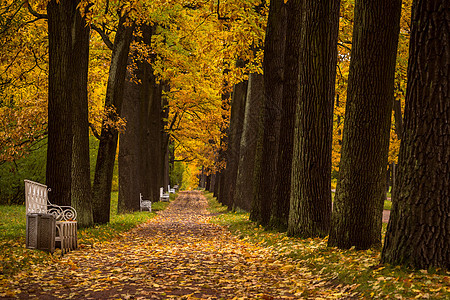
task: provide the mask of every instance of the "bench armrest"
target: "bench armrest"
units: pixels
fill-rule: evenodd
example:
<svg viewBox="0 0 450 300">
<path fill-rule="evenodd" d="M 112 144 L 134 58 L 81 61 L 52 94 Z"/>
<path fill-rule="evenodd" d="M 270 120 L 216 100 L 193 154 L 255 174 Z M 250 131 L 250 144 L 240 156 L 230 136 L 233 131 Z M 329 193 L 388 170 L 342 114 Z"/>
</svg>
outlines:
<svg viewBox="0 0 450 300">
<path fill-rule="evenodd" d="M 77 213 L 75 209 L 73 207 L 69 206 L 60 206 L 52 204 L 49 204 L 47 208 L 47 212 L 55 217 L 56 221 L 75 221 L 77 217 Z"/>
</svg>

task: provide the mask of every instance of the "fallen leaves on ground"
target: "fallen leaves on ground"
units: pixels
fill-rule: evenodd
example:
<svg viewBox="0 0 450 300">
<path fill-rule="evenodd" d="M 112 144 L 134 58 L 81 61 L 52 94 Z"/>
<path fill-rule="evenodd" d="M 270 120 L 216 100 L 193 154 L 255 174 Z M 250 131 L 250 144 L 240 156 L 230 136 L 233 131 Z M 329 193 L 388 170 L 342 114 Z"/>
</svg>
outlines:
<svg viewBox="0 0 450 300">
<path fill-rule="evenodd" d="M 281 254 L 272 247 L 267 247 L 237 238 L 230 233 L 225 227 L 209 223 L 211 215 L 207 210 L 207 200 L 198 192 L 185 192 L 157 217 L 118 238 L 99 244 L 92 248 L 87 247 L 70 253 L 60 260 L 18 274 L 0 283 L 0 297 L 51 299 L 55 298 L 74 299 L 256 299 L 334 299 L 353 298 L 358 296 L 354 290 L 358 285 L 337 285 L 328 279 L 312 273 L 305 264 Z"/>
</svg>

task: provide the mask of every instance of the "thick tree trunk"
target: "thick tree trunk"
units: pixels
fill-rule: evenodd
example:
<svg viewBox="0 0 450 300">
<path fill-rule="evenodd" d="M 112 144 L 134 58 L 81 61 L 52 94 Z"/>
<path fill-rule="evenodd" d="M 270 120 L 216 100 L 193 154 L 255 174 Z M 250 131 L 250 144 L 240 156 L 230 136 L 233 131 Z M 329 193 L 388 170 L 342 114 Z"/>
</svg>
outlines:
<svg viewBox="0 0 450 300">
<path fill-rule="evenodd" d="M 304 22 L 301 26 L 301 44 L 299 76 L 300 83 L 299 90 L 299 97 L 296 114 L 295 133 L 295 140 L 293 154 L 291 203 L 289 217 L 288 235 L 305 237 L 323 237 L 328 235 L 331 219 L 331 169 L 332 147 L 333 113 L 337 56 L 337 43 L 339 23 L 340 0 L 330 0 L 326 1 L 306 1 L 304 5 Z"/>
<path fill-rule="evenodd" d="M 393 101 L 394 79 L 394 73 L 399 30 L 399 21 L 402 1 L 382 0 L 375 1 L 359 0 L 356 3 L 349 80 L 338 185 L 333 208 L 332 225 L 329 240 L 329 245 L 341 248 L 349 248 L 354 246 L 358 249 L 366 249 L 381 246 L 381 232 L 383 204 L 385 197 L 385 190 L 391 114 Z"/>
<path fill-rule="evenodd" d="M 77 3 L 67 0 L 56 1 L 52 0 L 47 4 L 49 45 L 49 66 L 48 101 L 48 141 L 46 175 L 46 184 L 51 190 L 48 195 L 50 201 L 55 204 L 64 205 L 71 205 L 71 187 L 72 175 L 71 173 L 72 161 L 73 130 L 72 125 L 73 116 L 72 89 L 74 86 L 72 75 L 73 70 L 72 33 Z"/>
<path fill-rule="evenodd" d="M 287 12 L 286 41 L 284 61 L 284 73 L 282 105 L 282 114 L 280 132 L 280 139 L 278 147 L 277 169 L 275 185 L 275 191 L 273 195 L 272 211 L 270 221 L 270 227 L 283 231 L 287 231 L 290 205 L 292 159 L 294 140 L 294 135 L 295 113 L 298 96 L 298 76 L 300 47 L 301 21 L 303 0 L 287 1 Z"/>
<path fill-rule="evenodd" d="M 270 220 L 272 201 L 275 188 L 275 181 L 272 174 L 276 174 L 277 158 L 281 119 L 282 104 L 283 77 L 285 36 L 286 28 L 286 9 L 283 0 L 271 0 L 268 20 L 267 31 L 265 39 L 264 60 L 263 66 L 264 70 L 264 78 L 265 96 L 264 105 L 262 111 L 264 128 L 261 158 L 257 167 L 260 171 L 256 175 L 259 181 L 259 187 L 257 191 L 254 195 L 251 219 L 256 221 L 262 225 L 267 225 Z"/>
<path fill-rule="evenodd" d="M 118 157 L 119 169 L 119 184 L 118 207 L 118 213 L 125 213 L 140 210 L 139 198 L 139 194 L 143 192 L 141 189 L 142 185 L 142 159 L 140 156 L 140 137 L 139 135 L 141 127 L 140 112 L 140 97 L 141 89 L 139 84 L 131 80 L 133 75 L 128 71 L 124 86 L 124 99 L 122 107 L 122 115 L 126 121 L 126 131 L 120 134 L 119 153 Z"/>
<path fill-rule="evenodd" d="M 249 75 L 247 94 L 247 99 L 245 105 L 245 113 L 244 117 L 243 130 L 240 143 L 239 161 L 238 170 L 236 177 L 236 184 L 234 200 L 235 206 L 246 211 L 250 212 L 253 197 L 254 177 L 254 167 L 257 141 L 257 137 L 260 113 L 264 97 L 264 80 L 263 75 L 254 73 Z"/>
<path fill-rule="evenodd" d="M 93 204 L 94 222 L 102 224 L 109 222 L 110 216 L 110 210 L 111 190 L 113 173 L 118 139 L 118 133 L 116 129 L 108 126 L 106 120 L 103 120 L 101 135 L 98 152 L 95 173 L 93 188 Z M 123 100 L 123 90 L 129 50 L 133 31 L 133 27 L 125 26 L 126 16 L 121 16 L 119 22 L 119 26 L 115 37 L 105 101 L 105 110 L 107 110 L 107 118 L 115 121 L 120 114 Z"/>
<path fill-rule="evenodd" d="M 236 180 L 239 164 L 240 143 L 241 139 L 245 112 L 245 106 L 248 82 L 246 80 L 235 85 L 232 95 L 231 112 L 229 130 L 227 154 L 227 165 L 225 171 L 225 183 L 226 189 L 224 189 L 226 205 L 231 209 L 235 208 L 234 194 L 236 189 Z M 242 68 L 243 64 L 240 65 Z"/>
<path fill-rule="evenodd" d="M 88 78 L 89 44 L 90 31 L 84 19 L 77 10 L 74 20 L 73 48 L 72 49 L 74 57 L 71 75 L 73 79 L 73 130 L 74 138 L 72 160 L 72 180 L 71 191 L 72 205 L 76 210 L 78 215 L 77 219 L 79 228 L 93 225 L 92 196 L 90 174 L 89 137 L 88 106 L 88 94 L 87 90 Z"/>
<path fill-rule="evenodd" d="M 449 122 L 450 112 L 449 73 L 450 57 L 449 30 L 448 21 L 450 17 L 450 2 L 441 0 L 430 1 L 416 0 L 413 4 L 413 8 L 408 71 L 408 79 L 403 136 L 400 149 L 397 186 L 393 195 L 393 204 L 382 254 L 382 263 L 398 264 L 420 269 L 437 268 L 450 269 L 450 161 L 450 131 Z"/>
<path fill-rule="evenodd" d="M 146 63 L 144 79 L 145 83 L 144 92 L 145 96 L 142 97 L 142 117 L 144 121 L 141 136 L 142 142 L 141 147 L 142 159 L 145 165 L 145 172 L 143 175 L 143 188 L 147 198 L 154 202 L 159 201 L 160 191 L 160 187 L 163 187 L 163 179 L 162 174 L 163 170 L 162 151 L 161 117 L 162 101 L 162 86 L 157 83 L 152 67 Z M 164 189 L 166 191 L 167 185 Z"/>
</svg>

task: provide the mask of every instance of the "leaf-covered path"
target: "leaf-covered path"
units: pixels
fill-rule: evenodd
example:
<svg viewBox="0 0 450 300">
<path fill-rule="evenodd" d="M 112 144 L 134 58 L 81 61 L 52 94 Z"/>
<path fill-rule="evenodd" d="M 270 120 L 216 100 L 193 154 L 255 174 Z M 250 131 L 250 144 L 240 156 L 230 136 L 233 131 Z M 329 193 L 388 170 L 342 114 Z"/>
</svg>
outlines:
<svg viewBox="0 0 450 300">
<path fill-rule="evenodd" d="M 313 276 L 309 270 L 301 264 L 279 256 L 273 250 L 240 240 L 232 235 L 223 227 L 208 223 L 211 216 L 207 209 L 207 200 L 198 192 L 184 192 L 164 211 L 155 218 L 115 240 L 95 246 L 74 251 L 64 257 L 59 264 L 36 268 L 30 273 L 20 274 L 9 282 L 9 290 L 14 291 L 17 298 L 62 299 L 283 299 L 345 299 L 345 287 L 337 286 Z"/>
</svg>

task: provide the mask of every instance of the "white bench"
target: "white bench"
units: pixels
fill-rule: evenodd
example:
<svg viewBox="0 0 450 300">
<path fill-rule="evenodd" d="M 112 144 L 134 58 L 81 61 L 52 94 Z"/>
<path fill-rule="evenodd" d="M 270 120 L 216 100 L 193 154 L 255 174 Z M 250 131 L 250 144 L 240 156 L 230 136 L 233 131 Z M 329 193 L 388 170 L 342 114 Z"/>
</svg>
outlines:
<svg viewBox="0 0 450 300">
<path fill-rule="evenodd" d="M 143 197 L 141 193 L 140 194 L 140 211 L 142 211 L 144 209 L 148 209 L 149 212 L 153 211 L 152 210 L 151 204 L 152 206 L 152 204 L 150 200 L 147 200 L 143 199 Z"/>
<path fill-rule="evenodd" d="M 25 184 L 25 197 L 26 213 L 27 215 L 34 214 L 50 214 L 56 219 L 56 230 L 48 234 L 55 234 L 54 242 L 59 242 L 61 247 L 61 254 L 67 253 L 69 251 L 77 248 L 77 220 L 76 222 L 77 212 L 72 206 L 60 206 L 52 204 L 48 199 L 48 192 L 50 189 L 45 185 L 28 180 L 24 180 Z"/>
<path fill-rule="evenodd" d="M 167 201 L 168 203 L 169 199 L 169 195 L 168 193 L 164 193 L 164 190 L 162 186 L 160 189 L 160 201 Z"/>
<path fill-rule="evenodd" d="M 171 188 L 169 184 L 168 187 L 168 193 L 170 194 L 171 193 L 175 194 L 176 193 L 174 188 Z"/>
</svg>

